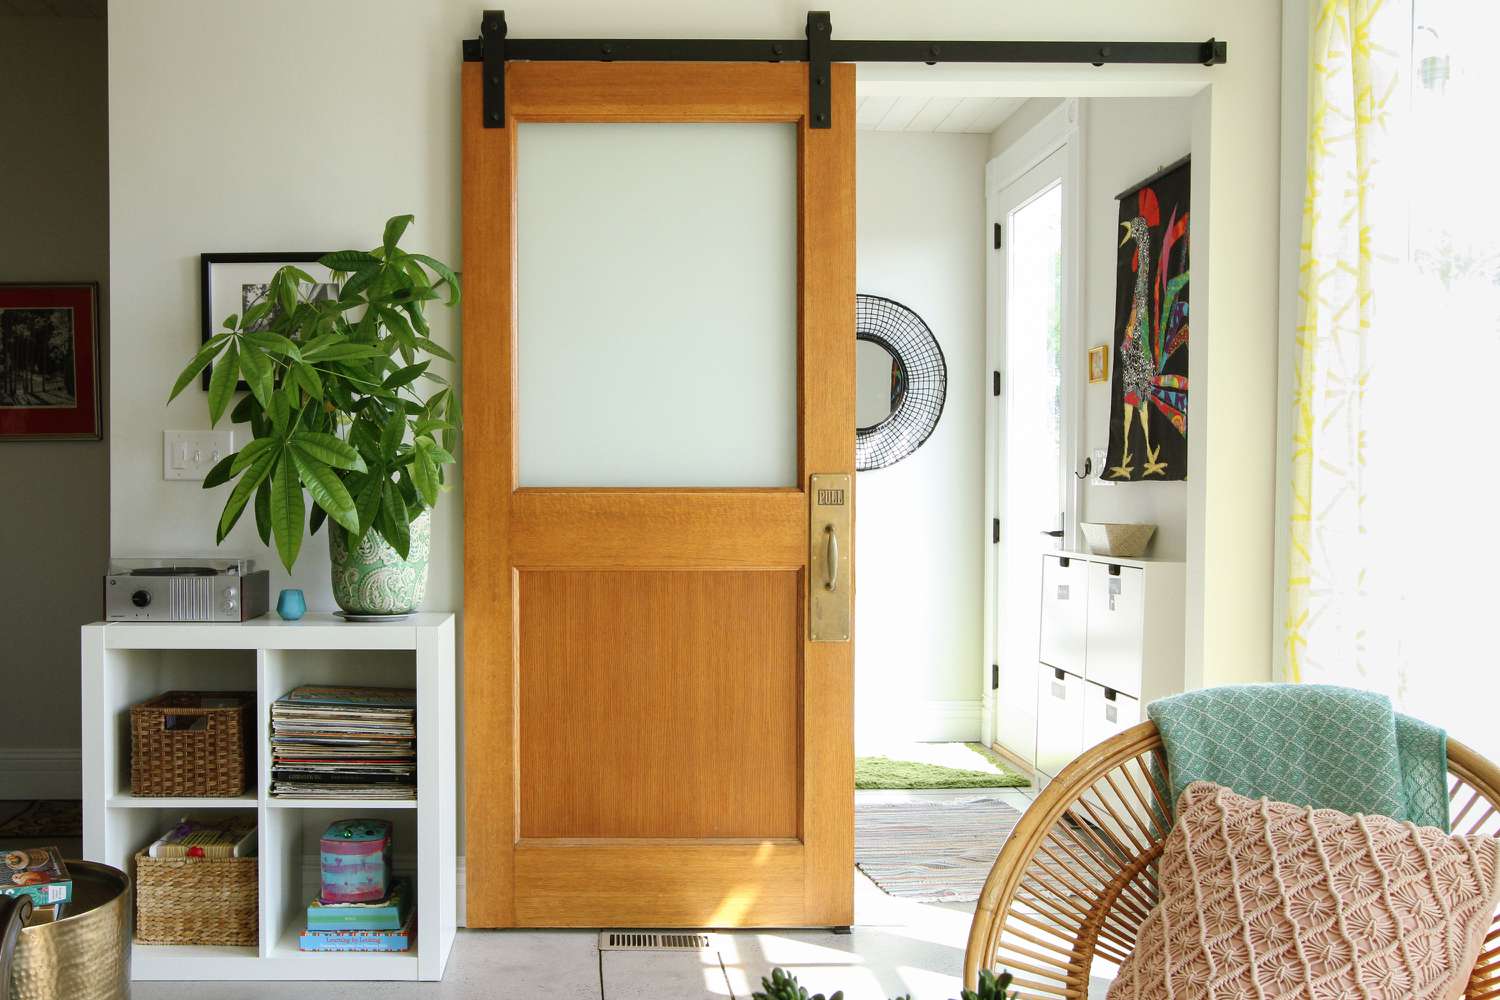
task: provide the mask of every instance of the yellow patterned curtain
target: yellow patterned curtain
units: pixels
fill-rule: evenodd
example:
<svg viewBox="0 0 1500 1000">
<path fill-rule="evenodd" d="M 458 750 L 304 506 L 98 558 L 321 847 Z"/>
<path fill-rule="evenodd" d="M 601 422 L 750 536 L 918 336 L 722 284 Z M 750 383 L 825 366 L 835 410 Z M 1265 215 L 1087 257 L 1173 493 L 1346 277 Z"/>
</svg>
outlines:
<svg viewBox="0 0 1500 1000">
<path fill-rule="evenodd" d="M 1381 223 L 1390 212 L 1379 201 L 1392 193 L 1382 188 L 1391 114 L 1400 97 L 1401 17 L 1397 4 L 1373 0 L 1311 0 L 1307 173 L 1303 214 L 1292 421 L 1290 536 L 1287 565 L 1286 671 L 1290 680 L 1327 681 L 1385 690 L 1389 679 L 1370 676 L 1380 668 L 1368 657 L 1371 553 L 1367 538 L 1365 445 L 1370 428 L 1366 406 L 1375 352 L 1373 338 L 1382 240 L 1400 236 Z"/>
</svg>

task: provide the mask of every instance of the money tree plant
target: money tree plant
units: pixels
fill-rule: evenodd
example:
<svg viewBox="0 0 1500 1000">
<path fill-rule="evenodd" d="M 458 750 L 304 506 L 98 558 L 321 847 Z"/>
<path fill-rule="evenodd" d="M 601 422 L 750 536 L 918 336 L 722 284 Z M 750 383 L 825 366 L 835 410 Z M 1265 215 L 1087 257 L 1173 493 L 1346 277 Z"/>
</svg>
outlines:
<svg viewBox="0 0 1500 1000">
<path fill-rule="evenodd" d="M 333 273 L 333 290 L 296 266 L 282 266 L 271 279 L 265 299 L 238 315 L 231 315 L 185 367 L 171 390 L 169 403 L 211 364 L 207 399 L 212 426 L 228 412 L 233 423 L 249 425 L 250 441 L 212 468 L 202 484 L 205 489 L 233 483 L 218 524 L 216 541 L 221 543 L 248 507 L 252 507 L 259 535 L 290 572 L 297 558 L 306 527 L 315 534 L 326 519 L 350 535 L 351 550 L 374 531 L 405 559 L 410 547 L 409 523 L 438 502 L 453 455 L 459 408 L 453 388 L 429 367 L 435 357 L 452 362 L 452 356 L 431 339 L 425 306 L 441 299 L 452 309 L 460 300 L 459 279 L 447 265 L 430 256 L 401 249 L 398 243 L 414 216 L 402 214 L 387 221 L 381 245 L 369 251 L 349 250 L 328 254 L 319 261 Z M 246 382 L 250 391 L 229 409 L 238 380 Z"/>
<path fill-rule="evenodd" d="M 763 977 L 761 982 L 762 990 L 752 993 L 752 1000 L 843 1000 L 844 995 L 841 990 L 827 997 L 822 994 L 810 994 L 805 987 L 801 987 L 796 977 L 777 966 L 770 977 Z M 1017 1000 L 1017 994 L 1008 992 L 1013 977 L 1005 970 L 997 974 L 990 970 L 984 969 L 979 971 L 978 990 L 962 989 L 958 1000 Z M 892 1000 L 912 1000 L 909 994 Z"/>
</svg>

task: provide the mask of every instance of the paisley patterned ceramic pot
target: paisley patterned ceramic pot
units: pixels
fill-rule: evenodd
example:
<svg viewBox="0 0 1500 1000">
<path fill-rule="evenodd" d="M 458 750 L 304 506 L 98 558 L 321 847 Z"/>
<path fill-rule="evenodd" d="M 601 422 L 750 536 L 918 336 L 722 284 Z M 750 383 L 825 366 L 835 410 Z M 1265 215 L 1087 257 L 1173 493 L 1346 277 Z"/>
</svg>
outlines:
<svg viewBox="0 0 1500 1000">
<path fill-rule="evenodd" d="M 336 602 L 346 613 L 373 615 L 410 613 L 419 609 L 424 598 L 427 581 L 431 530 L 431 510 L 421 513 L 410 525 L 409 557 L 404 559 L 375 531 L 369 531 L 357 549 L 350 551 L 348 534 L 342 530 L 329 530 L 333 591 Z"/>
</svg>

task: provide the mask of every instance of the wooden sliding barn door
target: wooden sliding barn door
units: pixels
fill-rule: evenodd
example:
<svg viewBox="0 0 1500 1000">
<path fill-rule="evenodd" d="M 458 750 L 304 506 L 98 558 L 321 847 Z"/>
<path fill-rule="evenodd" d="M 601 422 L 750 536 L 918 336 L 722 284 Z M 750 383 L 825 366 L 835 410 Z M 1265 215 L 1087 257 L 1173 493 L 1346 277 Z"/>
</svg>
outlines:
<svg viewBox="0 0 1500 1000">
<path fill-rule="evenodd" d="M 463 66 L 463 337 L 465 549 L 464 626 L 467 918 L 470 927 L 707 927 L 850 924 L 852 917 L 853 837 L 852 644 L 843 608 L 852 608 L 852 480 L 854 469 L 854 69 L 832 67 L 832 128 L 809 129 L 807 64 L 510 62 L 506 68 L 504 128 L 481 127 L 481 63 Z M 741 123 L 795 130 L 795 225 L 788 235 L 788 349 L 788 451 L 785 482 L 766 487 L 529 485 L 519 471 L 526 432 L 519 402 L 531 355 L 523 351 L 519 218 L 528 194 L 516 177 L 527 123 L 565 123 Z M 694 379 L 697 373 L 663 359 L 660 379 Z M 579 274 L 576 295 L 589 295 L 589 274 Z M 574 331 L 549 332 L 550 348 Z"/>
</svg>

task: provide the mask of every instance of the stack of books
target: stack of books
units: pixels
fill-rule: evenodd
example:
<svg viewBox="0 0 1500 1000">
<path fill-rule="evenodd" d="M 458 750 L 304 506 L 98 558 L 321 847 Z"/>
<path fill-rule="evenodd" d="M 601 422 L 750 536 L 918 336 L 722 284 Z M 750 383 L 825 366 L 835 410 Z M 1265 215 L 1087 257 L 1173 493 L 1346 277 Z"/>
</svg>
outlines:
<svg viewBox="0 0 1500 1000">
<path fill-rule="evenodd" d="M 298 940 L 302 951 L 402 952 L 410 949 L 415 933 L 415 909 L 409 880 L 399 878 L 393 881 L 390 895 L 382 900 L 365 903 L 325 903 L 316 898 L 308 905 L 307 928 Z"/>
<path fill-rule="evenodd" d="M 301 686 L 274 702 L 271 709 L 272 795 L 280 797 L 342 799 L 414 799 L 416 791 L 415 690 L 394 688 Z"/>
<path fill-rule="evenodd" d="M 61 918 L 62 909 L 73 897 L 73 881 L 57 847 L 41 847 L 7 850 L 0 853 L 0 896 L 30 896 L 36 911 L 30 923 L 39 923 Z"/>
<path fill-rule="evenodd" d="M 185 817 L 150 845 L 147 854 L 152 859 L 172 859 L 195 858 L 217 859 L 255 857 L 257 852 L 257 833 L 254 819 L 249 817 L 227 816 L 210 819 Z"/>
</svg>

